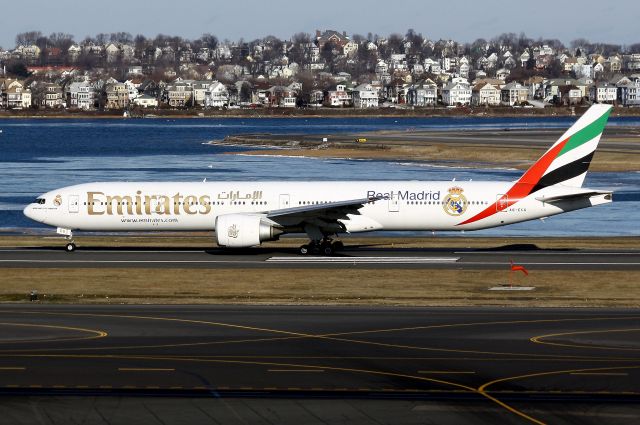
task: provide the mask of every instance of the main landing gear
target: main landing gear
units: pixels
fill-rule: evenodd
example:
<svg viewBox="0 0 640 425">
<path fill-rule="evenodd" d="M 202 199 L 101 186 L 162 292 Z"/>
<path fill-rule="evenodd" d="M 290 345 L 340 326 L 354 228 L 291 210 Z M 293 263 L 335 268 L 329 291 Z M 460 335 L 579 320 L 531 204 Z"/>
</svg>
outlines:
<svg viewBox="0 0 640 425">
<path fill-rule="evenodd" d="M 303 255 L 318 255 L 331 256 L 335 253 L 344 249 L 344 244 L 340 241 L 333 241 L 330 239 L 326 238 L 320 241 L 313 240 L 306 244 L 299 247 L 299 253 Z"/>
</svg>

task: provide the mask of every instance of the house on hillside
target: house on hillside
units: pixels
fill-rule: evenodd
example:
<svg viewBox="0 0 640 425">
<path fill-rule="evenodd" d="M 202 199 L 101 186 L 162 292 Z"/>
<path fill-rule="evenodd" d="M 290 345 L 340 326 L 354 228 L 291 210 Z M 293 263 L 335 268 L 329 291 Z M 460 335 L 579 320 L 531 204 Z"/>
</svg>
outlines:
<svg viewBox="0 0 640 425">
<path fill-rule="evenodd" d="M 613 84 L 607 81 L 601 81 L 591 87 L 590 92 L 590 99 L 595 102 L 600 103 L 604 103 L 613 104 L 617 100 L 618 96 L 618 91 L 617 87 Z"/>
<path fill-rule="evenodd" d="M 139 106 L 143 108 L 157 108 L 159 103 L 158 102 L 157 98 L 154 97 L 146 94 L 142 94 L 135 98 L 132 103 L 137 106 Z"/>
<path fill-rule="evenodd" d="M 316 43 L 320 50 L 328 43 L 333 45 L 336 50 L 343 51 L 345 45 L 349 43 L 350 40 L 346 33 L 347 32 L 340 33 L 336 31 L 332 30 L 326 30 L 322 33 L 320 30 L 316 30 Z"/>
<path fill-rule="evenodd" d="M 67 106 L 70 108 L 75 108 L 83 110 L 90 110 L 94 108 L 95 102 L 95 90 L 89 81 L 75 81 L 68 85 L 66 89 L 66 96 Z"/>
<path fill-rule="evenodd" d="M 229 93 L 225 85 L 220 82 L 216 81 L 210 84 L 205 94 L 204 103 L 205 108 L 219 108 L 227 106 L 229 103 L 230 98 Z"/>
<path fill-rule="evenodd" d="M 129 91 L 127 87 L 124 83 L 116 82 L 116 83 L 108 83 L 105 89 L 107 101 L 105 107 L 107 109 L 126 109 L 129 105 Z"/>
<path fill-rule="evenodd" d="M 521 84 L 514 81 L 505 85 L 501 90 L 501 104 L 511 106 L 527 102 L 529 95 L 529 89 L 525 86 Z"/>
<path fill-rule="evenodd" d="M 25 109 L 31 107 L 32 103 L 32 98 L 31 91 L 27 88 L 25 88 L 22 82 L 14 79 L 2 78 L 4 79 L 0 79 L 0 107 L 7 109 Z"/>
<path fill-rule="evenodd" d="M 501 93 L 500 89 L 492 84 L 488 83 L 479 83 L 474 86 L 472 90 L 472 104 L 476 106 L 495 106 L 500 105 L 501 99 Z"/>
<path fill-rule="evenodd" d="M 444 86 L 442 89 L 442 102 L 446 105 L 450 106 L 463 105 L 469 105 L 471 102 L 472 93 L 469 85 L 462 82 L 454 82 L 452 81 Z"/>
<path fill-rule="evenodd" d="M 338 107 L 350 106 L 351 101 L 351 97 L 347 91 L 345 84 L 337 84 L 334 89 L 327 91 L 325 98 L 325 103 L 327 106 Z"/>
<path fill-rule="evenodd" d="M 377 90 L 374 89 L 371 84 L 366 83 L 358 86 L 353 89 L 352 94 L 352 100 L 354 107 L 359 108 L 378 108 L 378 97 Z"/>
<path fill-rule="evenodd" d="M 437 102 L 437 84 L 430 79 L 426 79 L 415 82 L 407 88 L 406 99 L 407 104 L 420 107 L 429 106 L 434 106 Z"/>
</svg>

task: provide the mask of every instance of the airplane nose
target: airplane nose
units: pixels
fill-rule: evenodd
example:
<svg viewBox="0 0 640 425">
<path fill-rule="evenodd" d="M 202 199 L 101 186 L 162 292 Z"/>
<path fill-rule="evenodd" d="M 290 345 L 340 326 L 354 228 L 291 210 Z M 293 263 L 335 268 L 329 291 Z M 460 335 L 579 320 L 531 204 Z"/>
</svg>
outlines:
<svg viewBox="0 0 640 425">
<path fill-rule="evenodd" d="M 30 219 L 35 221 L 39 221 L 36 217 L 36 215 L 32 205 L 31 204 L 27 206 L 26 206 L 23 211 L 23 214 Z"/>
</svg>

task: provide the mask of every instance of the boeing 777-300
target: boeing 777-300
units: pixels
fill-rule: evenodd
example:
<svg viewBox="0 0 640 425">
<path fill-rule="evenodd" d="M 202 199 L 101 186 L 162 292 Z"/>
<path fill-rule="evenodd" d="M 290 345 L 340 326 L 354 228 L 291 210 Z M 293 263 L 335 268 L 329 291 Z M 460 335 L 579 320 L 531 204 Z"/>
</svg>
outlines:
<svg viewBox="0 0 640 425">
<path fill-rule="evenodd" d="M 75 251 L 72 231 L 214 231 L 217 244 L 222 247 L 239 248 L 256 246 L 285 234 L 306 233 L 311 241 L 299 248 L 301 254 L 314 253 L 330 255 L 342 245 L 336 238 L 340 234 L 382 230 L 401 231 L 465 231 L 491 228 L 550 216 L 611 202 L 612 191 L 583 188 L 583 182 L 611 110 L 610 105 L 593 105 L 515 182 L 467 181 L 269 181 L 243 182 L 239 181 L 201 182 L 100 182 L 75 185 L 53 190 L 42 195 L 24 209 L 24 214 L 31 219 L 57 228 L 58 233 L 68 237 L 66 251 Z"/>
</svg>

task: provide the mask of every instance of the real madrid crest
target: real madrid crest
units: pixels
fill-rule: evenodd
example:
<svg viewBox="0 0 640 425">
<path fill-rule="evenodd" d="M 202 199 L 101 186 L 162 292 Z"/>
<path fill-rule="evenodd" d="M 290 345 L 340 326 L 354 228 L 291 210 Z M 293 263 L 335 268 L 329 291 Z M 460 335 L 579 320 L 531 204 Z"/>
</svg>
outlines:
<svg viewBox="0 0 640 425">
<path fill-rule="evenodd" d="M 449 194 L 444 198 L 443 203 L 443 208 L 446 213 L 452 216 L 460 216 L 466 211 L 467 207 L 467 198 L 461 193 L 465 190 L 460 187 L 455 186 L 448 189 Z"/>
<path fill-rule="evenodd" d="M 56 195 L 53 202 L 56 207 L 58 207 L 62 205 L 62 199 L 61 195 Z"/>
</svg>

